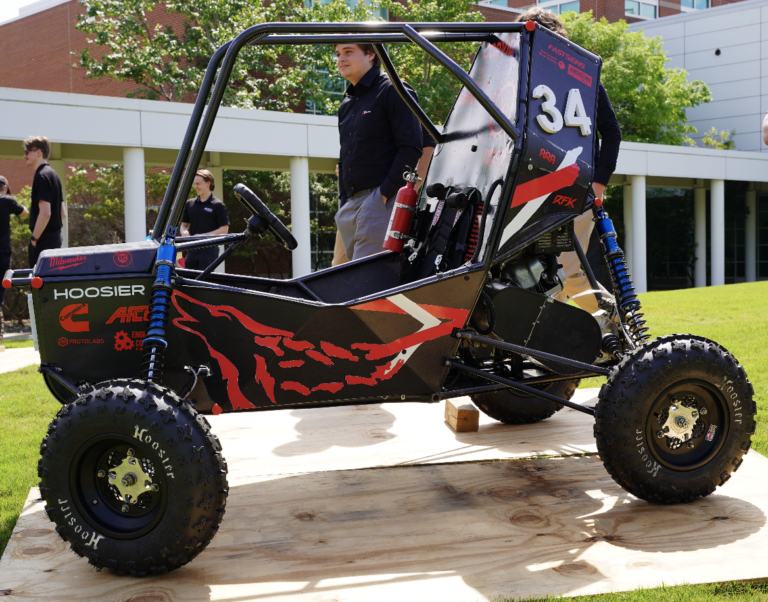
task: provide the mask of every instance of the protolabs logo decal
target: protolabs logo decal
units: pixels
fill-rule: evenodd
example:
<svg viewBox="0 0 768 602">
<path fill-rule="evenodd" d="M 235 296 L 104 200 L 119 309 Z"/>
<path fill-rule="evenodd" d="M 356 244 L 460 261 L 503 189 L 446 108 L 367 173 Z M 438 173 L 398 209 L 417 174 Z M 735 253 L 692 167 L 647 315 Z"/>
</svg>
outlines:
<svg viewBox="0 0 768 602">
<path fill-rule="evenodd" d="M 173 320 L 174 326 L 200 337 L 207 347 L 212 359 L 217 362 L 227 389 L 227 396 L 235 411 L 255 407 L 241 391 L 239 383 L 240 373 L 234 362 L 227 358 L 223 351 L 216 350 L 206 336 L 197 330 L 200 321 L 186 311 L 180 302 L 190 303 L 206 309 L 212 318 L 223 318 L 240 324 L 253 335 L 254 342 L 260 349 L 255 349 L 252 375 L 270 401 L 277 404 L 278 389 L 295 392 L 308 396 L 315 392 L 329 392 L 334 394 L 346 387 L 358 385 L 374 386 L 395 376 L 423 343 L 450 335 L 454 329 L 463 327 L 469 310 L 419 304 L 400 294 L 349 308 L 351 310 L 403 314 L 413 317 L 421 326 L 412 333 L 390 342 L 381 344 L 353 343 L 348 350 L 327 341 L 312 342 L 296 340 L 294 333 L 274 328 L 257 322 L 239 310 L 230 306 L 206 304 L 178 291 L 174 291 L 172 301 L 180 316 Z M 345 368 L 337 369 L 334 382 L 316 383 L 298 382 L 292 379 L 311 372 L 293 370 L 307 362 L 317 362 L 329 367 L 340 361 L 351 362 L 348 368 L 352 373 L 344 374 Z M 279 371 L 270 373 L 267 363 L 273 356 L 284 358 L 287 352 L 301 359 L 278 361 Z M 211 409 L 216 415 L 224 410 L 216 403 Z"/>
<path fill-rule="evenodd" d="M 67 332 L 89 332 L 89 322 L 86 320 L 73 321 L 73 316 L 88 315 L 88 303 L 85 304 L 78 304 L 68 305 L 63 308 L 59 315 L 60 324 Z"/>
<path fill-rule="evenodd" d="M 132 262 L 132 256 L 130 252 L 126 251 L 119 251 L 113 254 L 113 261 L 116 266 L 123 268 L 129 267 Z"/>
<path fill-rule="evenodd" d="M 63 270 L 80 265 L 81 265 L 87 261 L 87 257 L 77 255 L 79 256 L 63 257 L 53 257 L 49 259 L 49 267 L 52 271 L 57 270 Z"/>
</svg>

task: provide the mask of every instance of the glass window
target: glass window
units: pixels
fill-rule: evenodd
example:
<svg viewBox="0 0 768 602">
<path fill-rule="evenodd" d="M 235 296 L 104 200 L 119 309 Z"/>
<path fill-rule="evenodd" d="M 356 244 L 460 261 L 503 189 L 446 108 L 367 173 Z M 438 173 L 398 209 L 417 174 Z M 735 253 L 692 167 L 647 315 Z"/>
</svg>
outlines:
<svg viewBox="0 0 768 602">
<path fill-rule="evenodd" d="M 625 0 L 625 13 L 629 15 L 639 15 L 640 10 L 639 6 L 639 2 L 632 0 Z"/>
<path fill-rule="evenodd" d="M 710 5 L 709 0 L 695 0 L 695 8 L 699 10 L 705 9 L 709 8 Z"/>
<path fill-rule="evenodd" d="M 684 8 L 694 8 L 694 0 L 681 0 L 681 6 Z"/>
<path fill-rule="evenodd" d="M 508 3 L 507 0 L 491 0 L 491 2 L 489 2 L 490 5 L 508 7 Z"/>
<path fill-rule="evenodd" d="M 640 15 L 643 17 L 655 19 L 656 15 L 657 7 L 653 5 L 641 3 L 640 8 Z"/>
<path fill-rule="evenodd" d="M 573 12 L 580 13 L 580 4 L 579 0 L 574 1 L 565 3 L 559 6 L 561 14 L 567 12 Z"/>
</svg>

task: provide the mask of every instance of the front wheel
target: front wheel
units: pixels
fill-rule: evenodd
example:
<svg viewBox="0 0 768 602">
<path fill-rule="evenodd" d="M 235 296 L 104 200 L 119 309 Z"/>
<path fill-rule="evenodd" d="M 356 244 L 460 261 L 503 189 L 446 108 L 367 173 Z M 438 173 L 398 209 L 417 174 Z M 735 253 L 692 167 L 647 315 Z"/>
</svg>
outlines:
<svg viewBox="0 0 768 602">
<path fill-rule="evenodd" d="M 122 575 L 142 576 L 170 571 L 187 563 L 204 549 L 215 535 L 222 519 L 228 490 L 226 462 L 221 455 L 221 447 L 205 418 L 170 390 L 143 381 L 123 379 L 101 383 L 84 391 L 59 411 L 41 445 L 41 458 L 38 463 L 41 496 L 46 500 L 46 512 L 59 534 L 78 555 L 87 557 L 92 565 Z"/>
<path fill-rule="evenodd" d="M 692 335 L 672 335 L 657 339 L 643 345 L 624 358 L 600 391 L 594 431 L 600 456 L 611 477 L 631 494 L 649 501 L 666 504 L 687 502 L 710 494 L 720 485 L 724 484 L 741 464 L 751 444 L 751 436 L 755 431 L 756 405 L 752 398 L 754 391 L 743 369 L 729 352 L 712 341 Z"/>
</svg>

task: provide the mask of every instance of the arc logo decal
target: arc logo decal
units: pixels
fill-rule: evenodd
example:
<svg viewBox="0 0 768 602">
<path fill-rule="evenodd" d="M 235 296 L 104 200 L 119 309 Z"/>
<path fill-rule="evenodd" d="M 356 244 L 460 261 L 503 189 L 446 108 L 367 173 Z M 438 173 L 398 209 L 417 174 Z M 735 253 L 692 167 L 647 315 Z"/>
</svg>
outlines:
<svg viewBox="0 0 768 602">
<path fill-rule="evenodd" d="M 69 332 L 89 332 L 89 321 L 83 320 L 73 321 L 74 316 L 88 315 L 88 303 L 83 304 L 74 304 L 65 306 L 60 312 L 59 319 L 61 325 L 63 329 Z"/>
</svg>

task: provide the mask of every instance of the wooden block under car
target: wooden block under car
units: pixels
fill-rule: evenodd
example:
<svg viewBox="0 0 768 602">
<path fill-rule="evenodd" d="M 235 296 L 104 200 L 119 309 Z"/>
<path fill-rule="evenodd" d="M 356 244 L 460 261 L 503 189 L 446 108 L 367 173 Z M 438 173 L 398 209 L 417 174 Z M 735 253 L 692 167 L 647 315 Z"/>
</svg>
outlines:
<svg viewBox="0 0 768 602">
<path fill-rule="evenodd" d="M 479 411 L 471 404 L 465 404 L 457 406 L 452 403 L 451 400 L 446 400 L 445 413 L 445 420 L 454 432 L 477 432 L 479 428 Z"/>
</svg>

